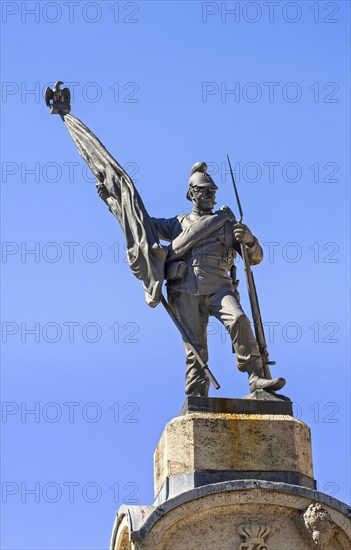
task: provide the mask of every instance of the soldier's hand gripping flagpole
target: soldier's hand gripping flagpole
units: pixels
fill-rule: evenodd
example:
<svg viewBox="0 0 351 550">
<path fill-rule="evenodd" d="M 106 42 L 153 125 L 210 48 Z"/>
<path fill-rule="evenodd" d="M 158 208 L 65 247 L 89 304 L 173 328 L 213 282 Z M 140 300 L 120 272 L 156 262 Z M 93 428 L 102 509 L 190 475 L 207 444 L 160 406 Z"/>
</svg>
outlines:
<svg viewBox="0 0 351 550">
<path fill-rule="evenodd" d="M 261 315 L 259 305 L 253 274 L 250 265 L 245 243 L 240 242 L 241 251 L 248 290 L 250 303 L 254 325 L 255 334 L 262 360 L 265 378 L 272 379 L 270 371 L 269 365 L 276 365 L 275 361 L 270 361 L 268 352 Z M 228 163 L 232 180 L 240 216 L 239 223 L 242 223 L 243 213 L 237 189 L 231 164 L 229 157 L 227 154 Z"/>
</svg>

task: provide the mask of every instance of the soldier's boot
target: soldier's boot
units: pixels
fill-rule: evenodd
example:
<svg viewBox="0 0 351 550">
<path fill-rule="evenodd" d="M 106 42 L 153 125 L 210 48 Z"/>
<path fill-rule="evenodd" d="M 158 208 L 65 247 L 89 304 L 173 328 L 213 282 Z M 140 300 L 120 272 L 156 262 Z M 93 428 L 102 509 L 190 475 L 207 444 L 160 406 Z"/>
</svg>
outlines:
<svg viewBox="0 0 351 550">
<path fill-rule="evenodd" d="M 249 385 L 251 393 L 257 390 L 261 389 L 267 391 L 273 391 L 280 390 L 285 385 L 286 381 L 284 378 L 267 379 L 263 377 L 263 368 L 258 366 L 249 371 L 248 370 L 249 376 Z"/>
</svg>

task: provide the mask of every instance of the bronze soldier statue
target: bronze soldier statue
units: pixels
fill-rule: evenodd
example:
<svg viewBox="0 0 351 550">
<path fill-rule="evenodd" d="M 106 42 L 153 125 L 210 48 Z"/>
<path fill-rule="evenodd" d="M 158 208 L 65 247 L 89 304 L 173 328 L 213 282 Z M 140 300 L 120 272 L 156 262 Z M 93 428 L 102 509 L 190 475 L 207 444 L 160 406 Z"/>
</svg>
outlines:
<svg viewBox="0 0 351 550">
<path fill-rule="evenodd" d="M 194 245 L 185 247 L 187 252 L 175 261 L 167 261 L 165 273 L 169 304 L 206 364 L 208 360 L 207 331 L 209 317 L 213 316 L 223 323 L 230 335 L 236 356 L 238 369 L 248 373 L 251 393 L 259 389 L 271 392 L 281 389 L 285 384 L 284 378 L 267 379 L 264 375 L 261 355 L 248 318 L 242 310 L 236 282 L 228 275 L 238 251 L 241 255 L 240 242 L 245 244 L 250 264 L 255 265 L 261 262 L 263 258 L 262 248 L 247 226 L 236 221 L 234 215 L 228 207 L 222 207 L 227 216 L 224 223 L 210 233 L 199 226 L 199 236 L 195 230 L 200 219 L 205 223 L 208 218 L 214 216 L 213 208 L 216 203 L 216 192 L 218 188 L 208 173 L 206 163 L 198 162 L 193 165 L 188 185 L 187 198 L 193 205 L 192 213 L 171 218 L 151 218 L 160 239 L 171 243 L 184 234 L 185 230 L 192 228 Z M 193 350 L 193 346 L 184 340 L 186 359 L 186 381 L 185 394 L 193 396 L 208 396 L 210 383 Z M 98 186 L 99 196 L 113 209 L 114 200 L 103 183 Z M 169 251 L 168 258 L 172 259 Z"/>
<path fill-rule="evenodd" d="M 162 302 L 183 336 L 186 358 L 186 394 L 200 397 L 208 395 L 210 380 L 218 390 L 219 385 L 208 367 L 207 327 L 210 315 L 216 317 L 226 328 L 230 335 L 239 370 L 248 373 L 251 394 L 259 390 L 252 398 L 267 399 L 286 384 L 283 378 L 271 378 L 268 364 L 275 364 L 269 361 L 252 273 L 248 278 L 249 266 L 261 263 L 263 256 L 262 249 L 248 227 L 242 223 L 242 211 L 239 199 L 240 222 L 236 221 L 235 216 L 227 206 L 214 212 L 217 187 L 207 170 L 206 162 L 198 162 L 192 167 L 186 196 L 193 206 L 192 213 L 171 218 L 150 218 L 140 197 L 130 177 L 91 131 L 78 119 L 67 112 L 70 107 L 67 93 L 67 105 L 58 103 L 50 112 L 60 115 L 80 153 L 96 176 L 98 193 L 118 220 L 125 235 L 128 262 L 134 275 L 142 281 L 146 300 L 151 308 Z M 242 309 L 237 288 L 238 282 L 233 274 L 233 263 L 237 252 L 243 257 L 255 327 L 256 340 L 251 329 L 250 322 Z M 168 304 L 162 293 L 163 279 L 167 280 Z M 57 90 L 46 94 L 49 106 L 52 93 L 55 101 Z M 168 246 L 162 245 L 159 239 L 170 242 Z M 232 175 L 235 191 L 238 199 L 233 173 Z"/>
<path fill-rule="evenodd" d="M 226 223 L 198 242 L 181 258 L 168 275 L 166 269 L 168 300 L 178 319 L 187 332 L 206 364 L 208 360 L 207 329 L 209 317 L 214 316 L 223 324 L 230 334 L 239 370 L 248 373 L 251 393 L 258 389 L 273 391 L 281 389 L 285 384 L 284 378 L 268 379 L 264 378 L 262 359 L 248 319 L 241 307 L 236 284 L 228 274 L 238 251 L 240 255 L 240 242 L 245 244 L 251 266 L 261 262 L 263 258 L 262 248 L 247 226 L 236 222 L 234 215 Z M 186 198 L 194 204 L 191 214 L 177 216 L 169 219 L 151 218 L 156 227 L 160 239 L 171 242 L 181 234 L 183 230 L 194 225 L 201 218 L 212 216 L 216 198 L 217 185 L 206 171 L 208 166 L 203 162 L 197 162 L 192 168 Z M 208 396 L 209 382 L 195 355 L 188 344 L 184 342 L 186 357 L 186 395 Z"/>
</svg>

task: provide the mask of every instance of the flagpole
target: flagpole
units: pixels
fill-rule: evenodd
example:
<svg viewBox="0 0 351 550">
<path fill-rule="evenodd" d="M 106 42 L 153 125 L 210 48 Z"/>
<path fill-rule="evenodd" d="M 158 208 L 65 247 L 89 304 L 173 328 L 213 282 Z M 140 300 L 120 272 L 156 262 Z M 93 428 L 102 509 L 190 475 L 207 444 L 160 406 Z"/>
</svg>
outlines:
<svg viewBox="0 0 351 550">
<path fill-rule="evenodd" d="M 60 85 L 64 83 L 59 81 L 55 85 L 53 90 L 46 88 L 46 102 L 52 113 L 60 115 L 80 154 L 85 160 L 100 184 L 104 185 L 111 196 L 118 202 L 118 197 L 115 196 L 114 187 L 118 184 L 127 188 L 129 201 L 133 208 L 138 210 L 139 218 L 148 221 L 150 226 L 151 221 L 130 177 L 106 149 L 97 137 L 78 119 L 70 114 L 70 93 L 68 88 L 60 89 Z M 204 361 L 163 295 L 161 293 L 161 301 L 163 305 L 181 334 L 183 339 L 191 349 L 198 361 L 203 371 L 216 389 L 220 387 L 217 381 Z M 154 234 L 151 230 L 152 242 L 148 241 L 150 237 L 143 226 L 145 240 L 149 246 L 148 250 L 154 250 Z M 111 212 L 115 215 L 120 223 L 126 237 L 127 230 L 123 223 L 123 217 L 110 207 Z M 138 269 L 135 273 L 131 264 L 129 264 L 134 274 L 143 280 Z M 153 270 L 151 274 L 153 279 L 157 279 Z M 112 180 L 111 174 L 113 174 L 117 181 Z M 140 229 L 140 220 L 137 228 Z M 130 231 L 128 226 L 128 237 Z"/>
</svg>

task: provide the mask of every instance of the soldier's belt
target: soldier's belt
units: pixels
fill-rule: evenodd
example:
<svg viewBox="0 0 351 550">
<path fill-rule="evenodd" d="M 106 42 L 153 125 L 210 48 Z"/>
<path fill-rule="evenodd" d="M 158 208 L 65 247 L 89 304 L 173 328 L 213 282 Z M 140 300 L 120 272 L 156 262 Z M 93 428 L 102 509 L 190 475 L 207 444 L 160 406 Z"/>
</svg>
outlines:
<svg viewBox="0 0 351 550">
<path fill-rule="evenodd" d="M 206 269 L 206 266 L 211 267 L 218 267 L 228 271 L 228 265 L 226 261 L 222 259 L 215 257 L 205 256 L 200 257 L 191 257 L 187 259 L 187 262 L 183 261 L 167 261 L 165 268 L 165 279 L 174 281 L 183 279 L 187 270 L 189 266 L 193 267 L 202 266 Z"/>
<path fill-rule="evenodd" d="M 196 266 L 207 266 L 220 267 L 224 269 L 227 269 L 227 262 L 224 260 L 216 257 L 206 256 L 200 256 L 196 257 L 190 258 L 189 257 L 188 264 L 195 267 Z"/>
</svg>

